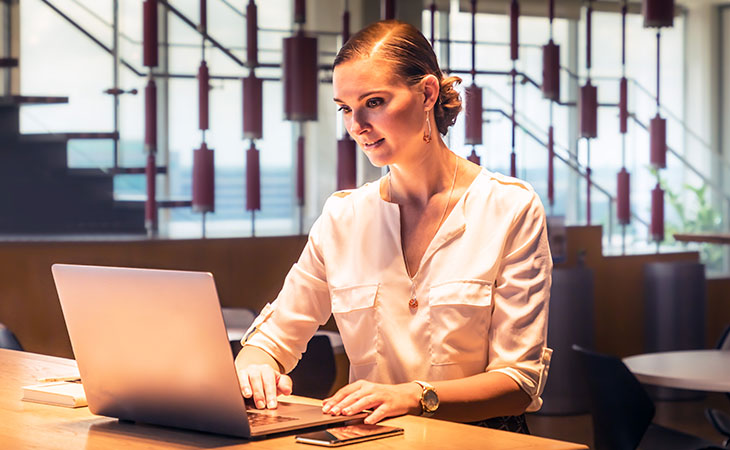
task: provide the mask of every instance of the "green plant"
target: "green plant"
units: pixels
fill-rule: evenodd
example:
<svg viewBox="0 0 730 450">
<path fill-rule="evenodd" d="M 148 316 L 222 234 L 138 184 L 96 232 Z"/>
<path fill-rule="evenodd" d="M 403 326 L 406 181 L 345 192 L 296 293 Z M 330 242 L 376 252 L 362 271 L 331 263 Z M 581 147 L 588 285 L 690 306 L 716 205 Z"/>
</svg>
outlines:
<svg viewBox="0 0 730 450">
<path fill-rule="evenodd" d="M 683 201 L 683 193 L 674 191 L 662 177 L 655 168 L 648 168 L 659 181 L 661 187 L 664 191 L 669 203 L 676 212 L 680 221 L 679 225 L 668 220 L 665 223 L 665 230 L 668 243 L 675 243 L 674 233 L 698 233 L 719 231 L 722 224 L 722 216 L 707 200 L 707 185 L 696 187 L 686 184 L 681 185 L 686 196 L 691 192 L 694 201 Z M 718 270 L 722 268 L 723 250 L 722 245 L 703 243 L 700 246 L 701 259 L 709 270 Z"/>
</svg>

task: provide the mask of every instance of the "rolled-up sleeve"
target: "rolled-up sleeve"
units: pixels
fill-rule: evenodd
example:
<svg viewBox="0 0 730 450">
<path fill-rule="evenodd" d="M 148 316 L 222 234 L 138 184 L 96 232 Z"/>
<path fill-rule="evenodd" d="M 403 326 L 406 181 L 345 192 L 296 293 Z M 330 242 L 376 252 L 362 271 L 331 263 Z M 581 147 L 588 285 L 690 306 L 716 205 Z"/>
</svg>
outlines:
<svg viewBox="0 0 730 450">
<path fill-rule="evenodd" d="M 548 308 L 550 294 L 552 263 L 548 242 L 544 209 L 537 195 L 531 191 L 532 197 L 516 215 L 505 241 L 502 261 L 493 292 L 493 305 L 492 322 L 489 333 L 489 363 L 486 370 L 504 373 L 513 379 L 532 399 L 526 411 L 537 411 L 543 403 L 540 397 L 546 381 L 552 350 L 546 347 Z"/>
<path fill-rule="evenodd" d="M 312 227 L 307 244 L 297 263 L 293 265 L 284 282 L 282 289 L 273 303 L 267 304 L 244 336 L 242 344 L 259 347 L 275 358 L 287 373 L 295 367 L 306 347 L 309 340 L 320 326 L 326 323 L 331 313 L 331 305 L 325 269 L 319 245 L 323 223 L 326 219 L 323 214 Z"/>
</svg>

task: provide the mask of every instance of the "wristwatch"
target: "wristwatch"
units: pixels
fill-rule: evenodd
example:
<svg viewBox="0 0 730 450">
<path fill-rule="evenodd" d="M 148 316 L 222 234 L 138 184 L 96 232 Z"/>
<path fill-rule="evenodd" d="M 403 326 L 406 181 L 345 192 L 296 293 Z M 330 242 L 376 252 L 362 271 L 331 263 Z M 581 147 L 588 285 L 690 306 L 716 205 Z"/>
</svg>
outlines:
<svg viewBox="0 0 730 450">
<path fill-rule="evenodd" d="M 415 380 L 414 382 L 421 386 L 422 390 L 420 401 L 422 412 L 421 416 L 430 417 L 434 415 L 438 408 L 440 403 L 438 395 L 434 387 L 427 382 Z"/>
</svg>

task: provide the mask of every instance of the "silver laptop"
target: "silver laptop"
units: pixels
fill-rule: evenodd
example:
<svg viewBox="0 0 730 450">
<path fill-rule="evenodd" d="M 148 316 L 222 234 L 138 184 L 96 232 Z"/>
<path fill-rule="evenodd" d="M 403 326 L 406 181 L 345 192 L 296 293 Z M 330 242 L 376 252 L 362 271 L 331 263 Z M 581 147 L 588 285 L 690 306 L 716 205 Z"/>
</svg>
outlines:
<svg viewBox="0 0 730 450">
<path fill-rule="evenodd" d="M 51 268 L 90 410 L 95 414 L 127 420 L 243 437 L 259 436 L 354 419 L 365 415 L 345 417 L 323 414 L 320 407 L 281 402 L 276 410 L 248 410 L 241 392 L 212 274 L 196 272 L 55 264 Z"/>
</svg>

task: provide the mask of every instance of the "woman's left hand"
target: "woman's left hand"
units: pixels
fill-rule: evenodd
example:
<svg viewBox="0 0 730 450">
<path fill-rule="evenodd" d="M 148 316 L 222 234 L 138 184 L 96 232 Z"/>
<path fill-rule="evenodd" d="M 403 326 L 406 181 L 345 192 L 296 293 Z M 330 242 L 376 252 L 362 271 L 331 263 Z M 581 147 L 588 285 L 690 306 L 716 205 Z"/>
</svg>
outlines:
<svg viewBox="0 0 730 450">
<path fill-rule="evenodd" d="M 353 415 L 368 409 L 373 409 L 372 413 L 363 420 L 368 424 L 374 424 L 385 418 L 409 413 L 418 414 L 421 410 L 420 401 L 422 389 L 418 384 L 413 382 L 394 385 L 380 384 L 359 380 L 342 388 L 331 397 L 323 400 L 323 412 L 333 415 Z"/>
</svg>

